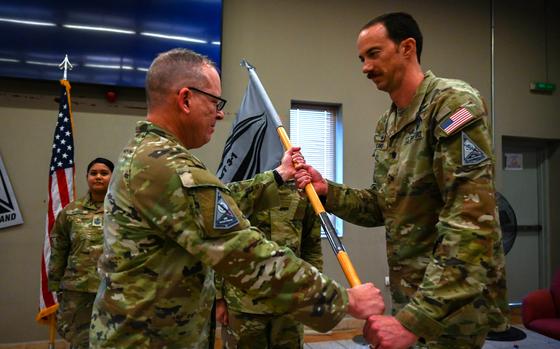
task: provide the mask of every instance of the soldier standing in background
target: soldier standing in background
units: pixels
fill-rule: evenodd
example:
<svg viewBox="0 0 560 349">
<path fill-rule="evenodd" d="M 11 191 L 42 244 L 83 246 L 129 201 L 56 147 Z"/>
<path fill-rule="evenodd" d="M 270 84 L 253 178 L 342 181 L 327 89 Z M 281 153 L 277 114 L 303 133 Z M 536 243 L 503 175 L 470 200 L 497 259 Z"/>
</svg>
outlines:
<svg viewBox="0 0 560 349">
<path fill-rule="evenodd" d="M 250 296 L 245 292 L 227 283 L 220 287 L 221 282 L 217 282 L 216 319 L 223 326 L 221 331 L 224 348 L 255 348 L 270 349 L 277 348 L 292 349 L 303 348 L 304 325 L 287 315 L 274 313 L 266 304 L 261 304 L 259 298 Z M 293 182 L 288 182 L 278 190 L 280 197 L 280 205 L 271 209 L 254 213 L 248 217 L 252 225 L 263 231 L 267 239 L 275 242 L 279 245 L 290 248 L 295 255 L 322 271 L 323 262 L 322 258 L 320 221 L 307 199 L 299 195 Z M 228 184 L 228 188 L 235 192 L 243 192 L 234 188 L 238 184 L 235 182 Z"/>
<path fill-rule="evenodd" d="M 89 349 L 89 330 L 93 303 L 99 286 L 99 277 L 97 271 L 97 263 L 103 247 L 103 201 L 106 194 L 114 166 L 112 162 L 104 158 L 96 158 L 88 164 L 87 173 L 88 193 L 83 197 L 67 205 L 58 215 L 51 234 L 51 253 L 48 269 L 49 291 L 56 292 L 59 305 L 56 315 L 58 333 L 71 344 L 71 348 Z"/>
<path fill-rule="evenodd" d="M 420 63 L 423 38 L 416 21 L 407 13 L 391 13 L 377 17 L 365 25 L 358 34 L 357 45 L 363 73 L 376 84 L 377 88 L 388 93 L 393 103 L 380 119 L 375 132 L 374 167 L 373 185 L 368 189 L 356 189 L 324 180 L 317 171 L 306 165 L 308 172 L 299 172 L 296 176 L 300 189 L 311 181 L 318 193 L 326 200 L 325 209 L 352 223 L 364 226 L 385 226 L 391 291 L 394 305 L 393 316 L 374 315 L 368 318 L 363 334 L 373 347 L 381 349 L 417 347 L 440 348 L 482 348 L 488 330 L 508 321 L 501 311 L 505 301 L 505 275 L 501 233 L 497 212 L 494 182 L 494 162 L 486 109 L 478 91 L 463 81 L 439 78 L 429 71 L 423 73 Z"/>
<path fill-rule="evenodd" d="M 289 250 L 263 238 L 262 233 L 250 225 L 225 186 L 188 150 L 202 146 L 210 140 L 217 121 L 224 117 L 220 78 L 214 64 L 206 57 L 185 49 L 175 49 L 158 55 L 147 72 L 146 87 L 148 111 L 147 120 L 138 123 L 135 135 L 122 152 L 111 181 L 105 202 L 104 250 L 99 262 L 101 283 L 93 308 L 90 344 L 92 348 L 208 348 L 212 305 L 215 299 L 214 270 L 231 284 L 261 298 L 262 303 L 279 312 L 290 313 L 296 319 L 317 330 L 326 331 L 335 326 L 346 313 L 358 318 L 384 313 L 384 306 L 380 291 L 369 283 L 347 290 L 296 256 Z M 255 201 L 255 205 L 278 198 L 277 188 L 293 176 L 296 170 L 292 162 L 301 163 L 302 157 L 293 148 L 285 153 L 280 166 L 257 176 L 248 182 L 253 194 L 246 199 Z"/>
</svg>

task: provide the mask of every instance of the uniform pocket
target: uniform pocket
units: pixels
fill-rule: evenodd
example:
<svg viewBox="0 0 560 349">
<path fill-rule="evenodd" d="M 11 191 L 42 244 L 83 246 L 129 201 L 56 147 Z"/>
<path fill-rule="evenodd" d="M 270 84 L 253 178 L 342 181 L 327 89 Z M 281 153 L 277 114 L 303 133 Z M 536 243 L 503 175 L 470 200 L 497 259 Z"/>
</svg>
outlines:
<svg viewBox="0 0 560 349">
<path fill-rule="evenodd" d="M 446 335 L 457 336 L 464 336 L 468 335 L 470 336 L 482 333 L 488 330 L 488 325 L 486 301 L 483 297 L 478 297 L 470 303 L 465 305 L 445 318 L 443 322 L 444 322 L 446 329 Z"/>
</svg>

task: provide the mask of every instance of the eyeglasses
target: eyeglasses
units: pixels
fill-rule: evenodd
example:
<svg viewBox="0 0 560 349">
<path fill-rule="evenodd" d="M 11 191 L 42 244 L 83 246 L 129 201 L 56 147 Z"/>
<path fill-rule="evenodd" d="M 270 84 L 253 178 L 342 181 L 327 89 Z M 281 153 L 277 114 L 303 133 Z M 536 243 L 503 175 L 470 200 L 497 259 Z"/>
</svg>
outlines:
<svg viewBox="0 0 560 349">
<path fill-rule="evenodd" d="M 217 100 L 216 106 L 217 110 L 217 111 L 221 111 L 225 106 L 227 102 L 228 101 L 220 97 L 201 90 L 194 87 L 190 87 L 189 85 L 189 89 L 199 93 L 213 98 Z"/>
</svg>

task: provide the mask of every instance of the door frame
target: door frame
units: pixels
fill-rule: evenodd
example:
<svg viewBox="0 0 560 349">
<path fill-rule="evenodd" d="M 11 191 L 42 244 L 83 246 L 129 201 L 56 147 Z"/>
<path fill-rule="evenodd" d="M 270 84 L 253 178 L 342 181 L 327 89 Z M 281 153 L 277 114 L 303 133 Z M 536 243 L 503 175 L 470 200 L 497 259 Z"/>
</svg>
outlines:
<svg viewBox="0 0 560 349">
<path fill-rule="evenodd" d="M 541 227 L 541 231 L 538 235 L 538 242 L 539 250 L 538 263 L 539 271 L 538 280 L 539 288 L 546 288 L 550 283 L 550 208 L 550 190 L 548 185 L 550 178 L 549 160 L 552 150 L 550 140 L 531 138 L 507 136 L 502 136 L 502 175 L 505 175 L 505 160 L 506 148 L 511 147 L 518 147 L 528 151 L 534 151 L 536 155 L 537 186 L 538 208 L 538 223 Z"/>
</svg>

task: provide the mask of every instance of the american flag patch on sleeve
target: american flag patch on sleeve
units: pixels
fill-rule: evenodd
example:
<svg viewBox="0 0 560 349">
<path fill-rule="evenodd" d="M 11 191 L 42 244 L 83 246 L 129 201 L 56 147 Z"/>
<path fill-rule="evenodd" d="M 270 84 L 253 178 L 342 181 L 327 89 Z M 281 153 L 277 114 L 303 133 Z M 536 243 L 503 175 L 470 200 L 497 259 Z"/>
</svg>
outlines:
<svg viewBox="0 0 560 349">
<path fill-rule="evenodd" d="M 465 108 L 460 108 L 460 109 L 443 121 L 440 126 L 447 135 L 451 134 L 454 131 L 464 125 L 475 117 Z"/>
</svg>

